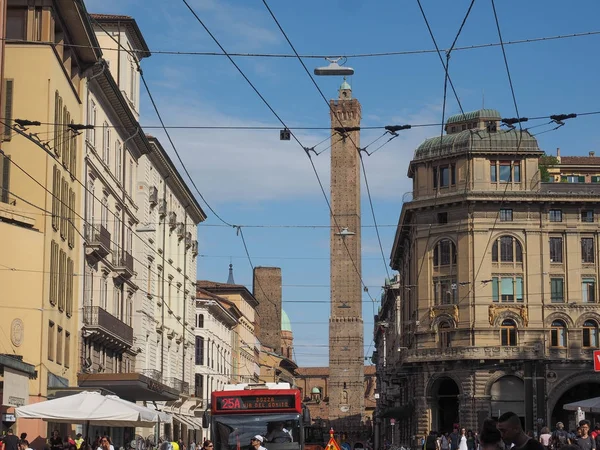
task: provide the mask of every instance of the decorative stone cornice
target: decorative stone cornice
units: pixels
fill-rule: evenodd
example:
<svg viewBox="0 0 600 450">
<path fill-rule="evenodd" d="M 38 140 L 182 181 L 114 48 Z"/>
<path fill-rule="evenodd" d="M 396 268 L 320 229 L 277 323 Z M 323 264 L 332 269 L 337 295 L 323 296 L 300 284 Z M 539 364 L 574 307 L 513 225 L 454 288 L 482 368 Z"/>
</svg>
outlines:
<svg viewBox="0 0 600 450">
<path fill-rule="evenodd" d="M 493 304 L 489 306 L 489 321 L 490 325 L 494 325 L 498 316 L 506 312 L 515 314 L 521 319 L 524 326 L 528 326 L 528 309 L 526 305 L 506 304 Z"/>
</svg>

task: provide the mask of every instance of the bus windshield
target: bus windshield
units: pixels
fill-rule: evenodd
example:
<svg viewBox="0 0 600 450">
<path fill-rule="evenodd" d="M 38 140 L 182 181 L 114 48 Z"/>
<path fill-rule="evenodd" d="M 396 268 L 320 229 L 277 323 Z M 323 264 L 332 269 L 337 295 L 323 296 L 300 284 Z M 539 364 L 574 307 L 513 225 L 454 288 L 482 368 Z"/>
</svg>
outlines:
<svg viewBox="0 0 600 450">
<path fill-rule="evenodd" d="M 237 415 L 223 415 L 213 416 L 213 438 L 214 450 L 247 450 L 250 446 L 250 439 L 256 435 L 261 435 L 264 439 L 262 446 L 270 450 L 300 450 L 301 443 L 300 415 L 291 413 L 283 414 Z"/>
</svg>

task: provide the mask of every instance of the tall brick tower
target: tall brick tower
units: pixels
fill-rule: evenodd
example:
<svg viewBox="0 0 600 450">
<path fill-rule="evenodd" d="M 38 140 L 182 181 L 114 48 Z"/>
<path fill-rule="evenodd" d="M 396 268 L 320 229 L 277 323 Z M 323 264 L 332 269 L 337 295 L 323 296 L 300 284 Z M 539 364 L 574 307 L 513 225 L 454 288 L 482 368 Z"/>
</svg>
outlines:
<svg viewBox="0 0 600 450">
<path fill-rule="evenodd" d="M 360 136 L 361 105 L 357 100 L 352 98 L 351 86 L 344 80 L 339 90 L 338 100 L 330 100 L 332 137 L 331 158 L 331 204 L 332 210 L 330 240 L 330 267 L 331 311 L 329 327 L 329 417 L 336 431 L 351 433 L 358 429 L 364 410 L 364 363 L 361 272 L 360 162 L 358 149 Z"/>
<path fill-rule="evenodd" d="M 277 267 L 254 267 L 253 290 L 253 294 L 259 303 L 257 310 L 261 320 L 258 336 L 262 344 L 269 347 L 278 353 L 282 351 L 281 342 L 282 337 L 281 332 L 282 290 L 282 280 L 281 269 Z"/>
</svg>

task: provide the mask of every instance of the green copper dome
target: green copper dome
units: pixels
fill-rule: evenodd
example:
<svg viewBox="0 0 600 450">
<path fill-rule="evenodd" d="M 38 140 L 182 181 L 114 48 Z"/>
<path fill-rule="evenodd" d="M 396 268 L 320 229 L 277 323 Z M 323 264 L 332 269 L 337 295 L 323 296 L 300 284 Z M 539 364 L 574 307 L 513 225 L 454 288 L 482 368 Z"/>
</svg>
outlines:
<svg viewBox="0 0 600 450">
<path fill-rule="evenodd" d="M 480 109 L 480 110 L 458 114 L 449 117 L 446 123 L 449 124 L 460 122 L 469 121 L 475 119 L 480 119 L 501 120 L 500 112 L 494 109 Z"/>
<path fill-rule="evenodd" d="M 287 331 L 292 332 L 291 322 L 288 315 L 287 314 L 284 310 L 282 310 L 281 319 L 281 330 L 283 331 Z"/>
<path fill-rule="evenodd" d="M 340 90 L 351 90 L 351 86 L 349 84 L 344 77 L 344 80 L 340 87 Z"/>
</svg>

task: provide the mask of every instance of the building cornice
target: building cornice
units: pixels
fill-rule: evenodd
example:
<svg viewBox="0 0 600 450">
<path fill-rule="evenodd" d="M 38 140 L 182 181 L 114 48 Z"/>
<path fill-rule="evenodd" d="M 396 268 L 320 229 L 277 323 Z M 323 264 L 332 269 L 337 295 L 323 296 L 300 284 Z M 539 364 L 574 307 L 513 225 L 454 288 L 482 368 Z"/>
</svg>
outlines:
<svg viewBox="0 0 600 450">
<path fill-rule="evenodd" d="M 196 225 L 206 220 L 207 216 L 186 184 L 158 139 L 147 134 L 147 138 L 151 144 L 152 151 L 148 155 L 149 159 L 153 162 L 160 174 L 166 182 L 194 223 Z"/>
</svg>

